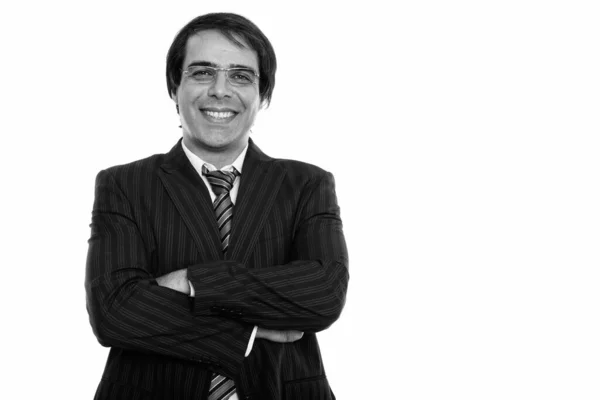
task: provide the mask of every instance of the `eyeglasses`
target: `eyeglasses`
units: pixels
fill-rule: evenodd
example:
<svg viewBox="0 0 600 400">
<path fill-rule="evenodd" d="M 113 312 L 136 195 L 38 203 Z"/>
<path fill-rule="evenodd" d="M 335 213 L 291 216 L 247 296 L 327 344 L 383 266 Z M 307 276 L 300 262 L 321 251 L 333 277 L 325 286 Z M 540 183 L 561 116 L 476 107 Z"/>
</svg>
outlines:
<svg viewBox="0 0 600 400">
<path fill-rule="evenodd" d="M 238 67 L 228 68 L 219 68 L 207 66 L 191 66 L 184 70 L 183 74 L 194 81 L 200 83 L 211 83 L 215 81 L 219 71 L 225 71 L 227 80 L 232 86 L 247 86 L 252 85 L 258 81 L 259 74 L 251 69 Z"/>
</svg>

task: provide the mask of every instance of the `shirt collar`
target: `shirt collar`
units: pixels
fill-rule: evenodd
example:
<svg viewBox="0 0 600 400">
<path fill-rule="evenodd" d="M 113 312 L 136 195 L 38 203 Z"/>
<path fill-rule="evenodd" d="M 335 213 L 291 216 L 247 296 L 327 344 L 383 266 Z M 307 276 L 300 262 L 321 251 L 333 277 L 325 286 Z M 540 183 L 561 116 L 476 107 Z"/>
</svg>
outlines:
<svg viewBox="0 0 600 400">
<path fill-rule="evenodd" d="M 202 167 L 205 165 L 209 171 L 217 170 L 215 166 L 203 160 L 186 147 L 183 140 L 181 142 L 184 152 L 194 168 L 201 177 L 202 175 Z M 249 141 L 245 147 L 233 163 L 225 166 L 220 170 L 225 171 L 231 171 L 235 168 L 241 175 L 243 165 L 248 148 Z"/>
</svg>

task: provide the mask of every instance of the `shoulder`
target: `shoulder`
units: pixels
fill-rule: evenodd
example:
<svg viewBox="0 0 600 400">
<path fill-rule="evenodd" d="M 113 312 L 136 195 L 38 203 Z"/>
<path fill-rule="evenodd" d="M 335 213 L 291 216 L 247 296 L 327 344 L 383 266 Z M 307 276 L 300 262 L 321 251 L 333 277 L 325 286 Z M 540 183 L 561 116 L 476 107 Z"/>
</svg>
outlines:
<svg viewBox="0 0 600 400">
<path fill-rule="evenodd" d="M 300 189 L 304 193 L 311 193 L 319 188 L 331 188 L 335 187 L 335 181 L 332 173 L 316 165 L 301 161 L 286 159 L 273 159 L 273 163 L 279 168 L 285 171 L 284 185 L 289 186 L 291 190 L 296 190 Z"/>
<path fill-rule="evenodd" d="M 159 154 L 155 154 L 145 158 L 122 164 L 109 167 L 99 172 L 98 176 L 108 175 L 115 179 L 118 182 L 123 181 L 127 182 L 133 179 L 137 181 L 143 180 L 155 175 L 156 175 L 159 168 L 165 161 L 166 154 L 163 153 Z"/>
<path fill-rule="evenodd" d="M 285 171 L 288 178 L 296 178 L 300 177 L 307 178 L 319 178 L 331 174 L 318 166 L 302 161 L 290 159 L 278 158 L 267 155 L 256 145 L 251 138 L 247 157 L 251 157 L 256 160 L 259 160 L 263 162 L 269 162 L 277 168 Z"/>
<path fill-rule="evenodd" d="M 316 165 L 296 160 L 284 159 L 278 159 L 274 158 L 273 161 L 278 167 L 285 170 L 289 178 L 293 179 L 312 180 L 320 180 L 327 177 L 332 177 L 331 173 Z"/>
</svg>

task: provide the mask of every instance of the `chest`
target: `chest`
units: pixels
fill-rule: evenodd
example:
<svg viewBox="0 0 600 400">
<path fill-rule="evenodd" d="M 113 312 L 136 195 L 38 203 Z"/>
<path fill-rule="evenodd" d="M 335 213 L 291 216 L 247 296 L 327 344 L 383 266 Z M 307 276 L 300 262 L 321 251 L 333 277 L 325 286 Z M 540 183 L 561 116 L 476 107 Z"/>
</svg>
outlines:
<svg viewBox="0 0 600 400">
<path fill-rule="evenodd" d="M 195 264 L 212 262 L 221 259 L 232 259 L 244 263 L 247 268 L 262 268 L 285 264 L 292 261 L 294 237 L 299 221 L 299 210 L 300 206 L 298 197 L 282 190 L 270 204 L 268 211 L 264 210 L 262 204 L 247 200 L 248 205 L 244 206 L 245 212 L 252 215 L 240 215 L 238 212 L 243 199 L 238 197 L 234 206 L 228 255 L 223 257 L 221 253 L 214 250 L 220 239 L 215 215 L 212 209 L 212 204 L 205 204 L 197 209 L 187 207 L 185 212 L 166 196 L 147 205 L 144 213 L 147 217 L 144 226 L 151 271 L 157 276 Z"/>
</svg>

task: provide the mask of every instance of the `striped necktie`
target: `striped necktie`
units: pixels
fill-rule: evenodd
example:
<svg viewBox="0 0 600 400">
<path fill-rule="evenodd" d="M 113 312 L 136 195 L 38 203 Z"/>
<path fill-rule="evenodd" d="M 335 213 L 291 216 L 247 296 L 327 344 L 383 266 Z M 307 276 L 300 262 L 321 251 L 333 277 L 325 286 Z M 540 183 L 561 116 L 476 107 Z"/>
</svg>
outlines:
<svg viewBox="0 0 600 400">
<path fill-rule="evenodd" d="M 217 196 L 213 204 L 213 207 L 217 221 L 223 252 L 225 254 L 228 248 L 231 229 L 231 223 L 233 215 L 233 204 L 230 196 L 230 192 L 233 186 L 235 179 L 239 172 L 235 168 L 232 172 L 224 171 L 209 171 L 204 165 L 202 171 L 207 178 L 214 192 Z"/>
<path fill-rule="evenodd" d="M 233 215 L 233 204 L 230 195 L 234 180 L 239 173 L 235 168 L 232 172 L 224 171 L 209 171 L 204 165 L 201 172 L 205 175 L 217 197 L 214 202 L 213 206 L 219 230 L 223 253 L 224 255 L 228 248 L 231 229 L 231 223 Z M 236 391 L 233 380 L 227 378 L 221 375 L 215 373 L 212 378 L 209 390 L 208 400 L 225 400 L 230 398 Z"/>
</svg>

